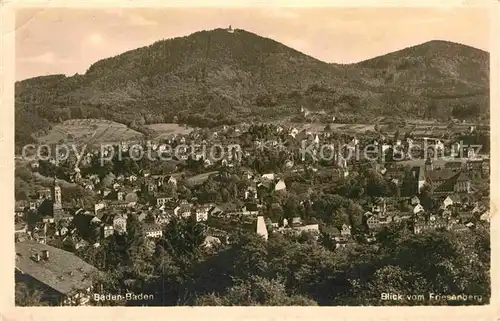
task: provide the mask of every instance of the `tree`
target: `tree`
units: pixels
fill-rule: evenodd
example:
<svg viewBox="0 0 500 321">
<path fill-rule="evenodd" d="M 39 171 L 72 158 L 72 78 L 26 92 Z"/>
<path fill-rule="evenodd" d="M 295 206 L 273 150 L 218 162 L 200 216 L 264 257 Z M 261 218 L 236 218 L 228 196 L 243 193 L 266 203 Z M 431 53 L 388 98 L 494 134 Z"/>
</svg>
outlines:
<svg viewBox="0 0 500 321">
<path fill-rule="evenodd" d="M 289 219 L 289 220 L 294 217 L 300 217 L 299 204 L 298 199 L 293 195 L 289 195 L 286 200 L 282 207 L 283 209 L 283 213 L 285 218 Z"/>
<path fill-rule="evenodd" d="M 151 275 L 153 268 L 149 260 L 150 256 L 142 226 L 135 213 L 129 213 L 127 217 L 126 229 L 127 231 L 125 239 L 125 250 L 126 256 L 125 263 L 127 264 L 128 270 L 131 274 L 132 278 L 138 278 L 142 279 L 147 278 Z"/>
<path fill-rule="evenodd" d="M 145 222 L 149 224 L 154 224 L 156 220 L 154 214 L 152 212 L 148 212 L 145 219 Z"/>
<path fill-rule="evenodd" d="M 433 196 L 432 198 L 433 192 L 433 190 L 432 185 L 428 184 L 424 184 L 424 185 L 421 190 L 420 193 L 419 197 L 421 205 L 425 208 L 424 209 L 428 211 L 432 209 L 434 205 Z"/>
<path fill-rule="evenodd" d="M 346 210 L 343 206 L 339 208 L 334 210 L 331 215 L 332 215 L 331 219 L 326 222 L 331 222 L 331 224 L 335 227 L 340 229 L 341 228 L 343 224 L 348 224 L 349 222 L 349 215 L 348 215 Z"/>
<path fill-rule="evenodd" d="M 284 211 L 281 205 L 277 203 L 272 203 L 270 207 L 269 214 L 268 213 L 269 217 L 273 220 L 276 220 L 283 219 L 284 213 Z"/>
<path fill-rule="evenodd" d="M 106 174 L 101 181 L 101 185 L 104 187 L 109 187 L 114 183 L 115 179 L 116 178 L 114 174 L 110 173 Z"/>
<path fill-rule="evenodd" d="M 176 198 L 177 196 L 177 189 L 175 185 L 173 184 L 164 184 L 159 188 L 169 197 Z"/>
<path fill-rule="evenodd" d="M 101 294 L 106 294 L 115 291 L 126 291 L 120 282 L 123 276 L 121 272 L 117 270 L 113 270 L 102 273 L 96 273 L 92 275 L 93 287 L 95 292 Z M 100 301 L 94 300 L 94 295 L 91 298 L 91 304 L 94 306 L 125 306 L 128 302 L 124 298 L 122 299 L 106 301 Z"/>
<path fill-rule="evenodd" d="M 398 198 L 401 196 L 401 190 L 399 184 L 394 182 L 389 182 L 388 185 L 391 195 Z"/>
<path fill-rule="evenodd" d="M 350 225 L 355 229 L 358 230 L 362 229 L 363 215 L 364 214 L 363 209 L 360 205 L 355 203 L 355 202 L 350 201 L 348 205 L 347 210 Z"/>
<path fill-rule="evenodd" d="M 388 194 L 388 187 L 386 182 L 381 174 L 372 169 L 370 169 L 367 173 L 367 182 L 366 189 L 367 195 L 374 197 L 385 196 Z"/>
<path fill-rule="evenodd" d="M 388 265 L 379 269 L 374 273 L 373 278 L 367 286 L 368 290 L 366 290 L 362 293 L 359 293 L 359 297 L 364 299 L 367 304 L 386 305 L 417 305 L 422 303 L 417 300 L 412 300 L 410 295 L 421 294 L 425 294 L 427 296 L 426 280 L 422 277 L 418 275 L 414 275 L 411 271 L 405 269 L 399 266 Z M 374 295 L 382 289 L 386 289 L 383 293 L 393 293 L 402 294 L 403 301 L 385 300 L 381 300 L 380 295 Z"/>
<path fill-rule="evenodd" d="M 258 276 L 254 276 L 247 280 L 240 281 L 228 289 L 227 294 L 219 296 L 214 293 L 197 298 L 196 305 L 221 306 L 258 306 L 262 305 L 267 306 L 314 306 L 318 304 L 315 301 L 301 295 L 289 295 L 284 284 L 277 280 L 269 280 Z"/>
<path fill-rule="evenodd" d="M 394 136 L 394 140 L 395 142 L 399 140 L 400 138 L 400 132 L 398 128 L 395 132 Z"/>
<path fill-rule="evenodd" d="M 183 257 L 187 259 L 194 259 L 200 255 L 200 247 L 204 241 L 205 237 L 205 231 L 202 225 L 192 220 L 187 220 L 175 218 L 168 223 L 163 232 L 163 235 L 160 244 L 166 251 L 176 258 Z"/>
<path fill-rule="evenodd" d="M 235 240 L 230 249 L 234 256 L 232 263 L 234 277 L 241 279 L 245 279 L 251 276 L 265 276 L 268 268 L 267 257 L 268 254 L 265 240 L 260 236 L 255 234 L 239 233 L 234 236 Z"/>
<path fill-rule="evenodd" d="M 18 190 L 16 189 L 15 195 L 15 199 L 18 200 L 28 200 L 28 192 L 26 190 L 22 189 L 23 190 Z"/>
<path fill-rule="evenodd" d="M 15 306 L 22 306 L 26 307 L 33 306 L 43 306 L 48 305 L 47 303 L 42 301 L 42 292 L 34 287 L 31 287 L 24 283 L 16 282 L 15 287 Z"/>
</svg>

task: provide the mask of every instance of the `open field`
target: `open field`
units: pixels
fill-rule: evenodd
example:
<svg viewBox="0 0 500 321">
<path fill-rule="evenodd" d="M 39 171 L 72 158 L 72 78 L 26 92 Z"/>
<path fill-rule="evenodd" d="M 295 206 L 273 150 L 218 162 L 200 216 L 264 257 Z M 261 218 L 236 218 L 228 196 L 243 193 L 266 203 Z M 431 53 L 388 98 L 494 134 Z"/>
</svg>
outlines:
<svg viewBox="0 0 500 321">
<path fill-rule="evenodd" d="M 192 185 L 198 185 L 202 184 L 212 175 L 218 173 L 218 171 L 211 171 L 213 172 L 204 173 L 190 177 L 191 178 L 186 179 L 186 183 Z"/>
<path fill-rule="evenodd" d="M 329 126 L 334 130 L 357 133 L 362 133 L 370 130 L 373 131 L 375 126 L 372 124 L 347 124 L 333 123 Z M 305 129 L 309 130 L 313 132 L 320 132 L 324 130 L 326 124 L 318 123 L 301 123 L 303 124 L 296 123 L 292 123 L 291 126 L 295 127 L 300 130 L 304 130 Z"/>
<path fill-rule="evenodd" d="M 108 143 L 138 139 L 139 139 L 144 135 L 130 128 L 123 124 L 107 120 L 91 119 L 70 119 L 54 126 L 48 134 L 37 138 L 40 143 L 49 144 L 54 144 L 62 142 L 69 143 L 69 142 L 88 145 L 104 143 Z"/>
<path fill-rule="evenodd" d="M 182 126 L 178 124 L 174 123 L 156 123 L 158 124 L 153 124 L 147 125 L 145 126 L 153 130 L 157 133 L 157 136 L 155 136 L 155 139 L 159 139 L 166 138 L 173 135 L 182 135 L 189 134 L 193 129 L 194 128 Z"/>
</svg>

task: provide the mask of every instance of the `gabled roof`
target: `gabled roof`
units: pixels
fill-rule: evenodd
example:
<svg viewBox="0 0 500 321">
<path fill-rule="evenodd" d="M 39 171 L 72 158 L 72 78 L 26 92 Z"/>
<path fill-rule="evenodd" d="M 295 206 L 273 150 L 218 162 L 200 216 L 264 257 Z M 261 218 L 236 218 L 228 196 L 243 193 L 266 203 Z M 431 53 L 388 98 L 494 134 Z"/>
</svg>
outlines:
<svg viewBox="0 0 500 321">
<path fill-rule="evenodd" d="M 246 210 L 249 211 L 258 211 L 258 207 L 257 204 L 253 203 L 246 203 L 245 206 Z"/>
<path fill-rule="evenodd" d="M 426 176 L 433 181 L 448 180 L 449 180 L 454 177 L 459 175 L 461 172 L 454 171 L 449 169 L 441 169 L 443 170 L 438 170 L 430 171 L 426 172 Z"/>
<path fill-rule="evenodd" d="M 312 231 L 319 232 L 319 224 L 309 224 L 311 225 L 307 225 L 301 226 L 293 227 L 294 230 L 301 231 L 314 232 Z"/>
<path fill-rule="evenodd" d="M 29 241 L 15 244 L 16 254 L 16 269 L 32 277 L 63 294 L 70 294 L 74 288 L 83 289 L 89 288 L 92 284 L 92 273 L 100 272 L 93 266 L 87 263 L 72 253 L 44 244 Z M 48 250 L 49 254 L 49 260 L 41 259 L 38 263 L 32 259 L 32 255 L 36 253 L 41 255 L 43 250 Z"/>
<path fill-rule="evenodd" d="M 329 227 L 324 227 L 321 229 L 322 231 L 323 232 L 330 235 L 340 235 L 341 233 L 339 229 L 335 227 L 331 226 L 327 226 Z"/>
<path fill-rule="evenodd" d="M 162 226 L 159 224 L 144 224 L 143 227 L 143 231 L 146 232 L 154 232 L 162 230 Z"/>
<path fill-rule="evenodd" d="M 446 169 L 461 168 L 463 164 L 461 163 L 463 162 L 451 161 L 453 162 L 448 162 L 444 165 Z"/>
<path fill-rule="evenodd" d="M 182 203 L 184 204 L 179 204 L 178 207 L 179 207 L 179 211 L 183 212 L 190 211 L 192 210 L 193 206 L 191 203 Z"/>
<path fill-rule="evenodd" d="M 195 210 L 198 212 L 206 212 L 210 211 L 211 208 L 212 210 L 213 205 L 209 204 L 200 204 L 202 205 L 197 205 Z"/>
<path fill-rule="evenodd" d="M 210 214 L 221 213 L 225 210 L 222 209 L 218 206 L 213 206 L 209 211 Z"/>
<path fill-rule="evenodd" d="M 456 181 L 470 181 L 470 177 L 465 173 L 464 172 L 460 172 L 460 173 L 456 179 Z"/>
</svg>

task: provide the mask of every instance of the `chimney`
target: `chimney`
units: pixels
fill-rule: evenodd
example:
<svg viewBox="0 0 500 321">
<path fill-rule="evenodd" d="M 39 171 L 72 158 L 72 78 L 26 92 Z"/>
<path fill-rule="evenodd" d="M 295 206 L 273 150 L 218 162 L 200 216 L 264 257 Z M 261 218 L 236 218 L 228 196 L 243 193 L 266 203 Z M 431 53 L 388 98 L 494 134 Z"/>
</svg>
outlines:
<svg viewBox="0 0 500 321">
<path fill-rule="evenodd" d="M 32 257 L 35 262 L 39 262 L 40 260 L 40 254 L 38 253 L 36 253 L 32 255 Z"/>
<path fill-rule="evenodd" d="M 49 251 L 47 250 L 42 250 L 42 257 L 44 260 L 48 260 L 49 258 Z"/>
</svg>

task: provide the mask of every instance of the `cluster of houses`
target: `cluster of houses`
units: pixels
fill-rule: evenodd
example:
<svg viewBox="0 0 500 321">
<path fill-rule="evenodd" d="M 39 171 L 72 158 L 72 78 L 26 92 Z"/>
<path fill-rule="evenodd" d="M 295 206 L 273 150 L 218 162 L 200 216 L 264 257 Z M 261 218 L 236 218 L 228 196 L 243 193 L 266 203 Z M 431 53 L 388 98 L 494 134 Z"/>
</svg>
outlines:
<svg viewBox="0 0 500 321">
<path fill-rule="evenodd" d="M 45 244 L 48 240 L 59 237 L 73 244 L 76 249 L 89 245 L 90 240 L 94 246 L 99 246 L 98 238 L 106 238 L 116 233 L 126 233 L 127 215 L 136 215 L 138 219 L 143 225 L 145 236 L 149 238 L 158 238 L 162 236 L 163 227 L 173 217 L 192 219 L 198 222 L 206 222 L 211 215 L 219 214 L 223 212 L 216 204 L 199 204 L 194 200 L 178 199 L 170 193 L 163 192 L 165 185 L 175 190 L 178 181 L 173 175 L 153 175 L 145 174 L 141 177 L 116 177 L 110 174 L 103 178 L 111 180 L 109 186 L 95 192 L 101 197 L 92 210 L 76 209 L 63 209 L 61 188 L 55 179 L 52 188 L 44 188 L 39 191 L 36 199 L 25 202 L 17 202 L 16 211 L 16 218 L 22 223 L 16 224 L 16 241 L 33 240 Z M 257 215 L 261 209 L 260 196 L 269 191 L 283 191 L 287 189 L 284 180 L 271 173 L 259 176 L 248 174 L 252 179 L 252 184 L 242 192 L 245 203 L 242 207 L 226 211 L 225 215 Z M 138 204 L 140 192 L 145 191 L 154 197 L 154 201 L 147 204 Z M 29 228 L 23 222 L 33 221 Z"/>
<path fill-rule="evenodd" d="M 179 199 L 174 192 L 177 188 L 179 176 L 175 174 L 165 175 L 155 175 L 144 169 L 137 174 L 123 175 L 106 174 L 104 178 L 94 174 L 84 175 L 78 167 L 70 174 L 70 180 L 95 193 L 99 199 L 91 209 L 77 208 L 69 209 L 63 207 L 61 187 L 55 179 L 51 188 L 40 189 L 35 197 L 27 201 L 16 202 L 15 212 L 16 265 L 19 275 L 35 279 L 56 291 L 59 304 L 88 303 L 85 294 L 88 289 L 85 277 L 93 269 L 83 263 L 73 254 L 49 246 L 53 240 L 60 240 L 64 246 L 76 250 L 90 246 L 99 247 L 101 242 L 115 234 L 127 233 L 127 221 L 132 214 L 143 227 L 144 236 L 150 243 L 163 236 L 164 226 L 174 217 L 188 219 L 208 225 L 204 248 L 213 248 L 227 241 L 227 233 L 210 225 L 213 219 L 240 224 L 242 220 L 250 220 L 253 231 L 267 240 L 270 233 L 281 233 L 289 235 L 311 234 L 318 238 L 320 234 L 329 236 L 337 248 L 354 244 L 352 229 L 349 223 L 336 227 L 307 223 L 299 217 L 272 222 L 263 216 L 263 201 L 266 195 L 287 191 L 287 185 L 282 175 L 274 173 L 258 174 L 249 170 L 242 175 L 251 184 L 237 191 L 241 204 L 232 208 L 213 203 L 202 203 L 195 199 Z M 466 196 L 474 191 L 473 180 L 489 178 L 489 159 L 477 158 L 473 152 L 467 150 L 468 159 L 446 162 L 441 168 L 429 157 L 422 166 L 412 167 L 409 172 L 397 163 L 375 162 L 376 168 L 385 179 L 401 187 L 404 195 L 397 198 L 381 198 L 367 205 L 362 220 L 371 233 L 385 226 L 404 221 L 410 222 L 415 234 L 430 230 L 466 230 L 489 220 L 489 210 L 478 202 L 469 201 Z M 331 131 L 316 132 L 277 125 L 271 127 L 273 135 L 269 140 L 255 139 L 250 149 L 257 149 L 263 146 L 275 148 L 288 147 L 284 171 L 297 173 L 306 170 L 319 171 L 311 165 L 295 166 L 305 161 L 305 157 L 295 157 L 295 147 L 306 141 L 313 156 L 321 152 L 321 143 L 327 144 L 334 141 Z M 239 137 L 247 128 L 243 125 L 230 128 L 226 126 L 209 134 L 194 131 L 186 135 L 176 135 L 161 143 L 144 143 L 156 153 L 167 153 L 171 151 L 166 147 L 195 142 L 209 142 L 239 143 Z M 355 137 L 345 143 L 344 151 L 356 155 L 366 143 L 377 147 L 373 154 L 387 153 L 392 148 L 393 153 L 408 152 L 417 141 L 409 138 L 392 142 L 372 140 L 361 142 Z M 337 153 L 331 162 L 339 178 L 347 177 L 357 164 L 356 159 L 348 160 Z M 197 160 L 203 159 L 203 166 L 207 168 L 216 164 L 198 147 L 194 150 L 177 149 L 175 156 L 184 161 L 188 160 L 188 155 Z M 235 151 L 231 149 L 217 165 L 235 167 L 251 154 L 251 150 Z M 431 188 L 440 205 L 438 210 L 427 211 L 418 196 L 428 184 Z M 40 271 L 52 264 L 61 265 L 56 269 L 61 279 L 45 280 Z M 83 292 L 74 293 L 68 290 L 64 284 L 76 280 L 86 286 Z M 86 272 L 71 274 L 62 261 L 72 262 Z M 103 151 L 95 151 L 86 155 L 79 165 L 86 166 Z M 436 152 L 444 151 L 445 147 L 442 141 L 436 139 L 433 143 Z M 121 151 L 128 151 L 132 142 L 119 144 Z M 451 146 L 452 155 L 457 153 L 463 146 Z M 407 202 L 404 212 L 396 202 Z M 151 196 L 146 202 L 141 198 L 143 194 Z M 104 157 L 116 151 L 104 150 Z M 373 239 L 374 232 L 367 236 L 369 241 Z M 33 161 L 32 168 L 37 169 L 38 163 Z M 283 145 L 283 138 L 288 144 Z"/>
<path fill-rule="evenodd" d="M 431 186 L 434 194 L 447 195 L 456 193 L 461 194 L 469 194 L 473 192 L 473 185 L 472 183 L 474 179 L 481 179 L 486 180 L 489 178 L 490 164 L 489 158 L 468 160 L 461 160 L 446 162 L 441 166 L 435 166 L 432 158 L 428 158 L 423 166 L 412 166 L 409 175 L 405 171 L 405 167 L 394 164 L 386 164 L 378 167 L 381 174 L 404 190 L 407 197 L 421 192 L 425 185 Z"/>
<path fill-rule="evenodd" d="M 468 228 L 472 228 L 479 222 L 489 222 L 489 212 L 487 208 L 479 202 L 472 203 L 462 200 L 459 194 L 454 194 L 440 197 L 439 202 L 440 205 L 438 210 L 430 212 L 425 210 L 418 196 L 403 199 L 404 202 L 408 202 L 407 211 L 405 212 L 394 203 L 392 199 L 380 199 L 373 204 L 370 210 L 365 212 L 364 217 L 366 223 L 370 231 L 375 231 L 392 223 L 397 223 L 403 221 L 410 221 L 414 234 L 418 234 L 424 231 L 441 229 L 459 231 L 467 230 Z"/>
<path fill-rule="evenodd" d="M 144 230 L 147 237 L 161 237 L 162 226 L 173 216 L 193 219 L 198 222 L 206 222 L 211 215 L 222 211 L 214 204 L 196 204 L 196 201 L 178 200 L 169 193 L 164 192 L 166 185 L 175 190 L 178 181 L 175 175 L 153 175 L 143 169 L 140 174 L 114 176 L 111 172 L 102 179 L 107 187 L 96 189 L 103 183 L 98 175 L 94 174 L 83 177 L 79 169 L 75 168 L 71 176 L 73 180 L 90 190 L 94 190 L 101 200 L 95 204 L 93 211 L 81 211 L 70 213 L 62 209 L 61 190 L 55 182 L 53 189 L 40 190 L 37 198 L 16 206 L 16 215 L 23 216 L 26 211 L 35 212 L 40 218 L 39 223 L 29 230 L 28 236 L 45 243 L 48 233 L 71 236 L 78 247 L 86 242 L 76 237 L 70 223 L 74 217 L 93 227 L 99 226 L 101 237 L 108 237 L 114 233 L 123 233 L 127 215 L 138 215 L 139 221 L 144 222 Z M 388 163 L 376 165 L 380 172 L 387 179 L 400 186 L 410 185 L 407 196 L 419 194 L 425 185 L 430 185 L 436 195 L 469 194 L 472 189 L 471 178 L 479 176 L 484 178 L 489 176 L 489 159 L 469 159 L 464 162 L 461 160 L 445 163 L 443 169 L 434 165 L 430 156 L 423 166 L 413 167 L 409 176 L 403 167 Z M 225 211 L 225 215 L 258 215 L 261 211 L 262 196 L 271 191 L 286 191 L 286 183 L 282 178 L 273 173 L 258 175 L 248 172 L 245 177 L 253 183 L 243 191 L 242 199 L 246 202 L 242 208 Z M 314 134 L 308 130 L 299 131 L 295 128 L 285 128 L 278 125 L 273 127 L 277 134 L 284 134 L 298 141 L 306 140 L 317 146 L 321 141 L 326 142 L 331 138 L 328 131 Z M 406 218 L 405 215 L 391 216 L 373 210 L 367 221 L 368 226 L 378 226 Z M 398 140 L 391 145 L 381 142 L 371 141 L 384 152 L 391 148 L 409 148 L 414 142 L 408 138 L 404 143 Z M 178 136 L 171 138 L 167 143 L 178 144 L 201 139 L 200 134 L 193 132 L 186 136 Z M 339 177 L 349 176 L 349 168 L 353 166 L 346 159 L 340 158 L 338 163 Z M 154 196 L 154 203 L 145 206 L 137 204 L 142 190 Z M 222 128 L 220 136 L 231 134 L 236 137 L 244 130 L 237 128 Z M 291 222 L 290 226 L 282 225 L 279 229 L 284 230 L 292 228 L 296 230 L 314 230 L 314 227 L 298 227 L 296 222 Z M 354 137 L 346 146 L 353 151 L 359 150 L 361 143 Z M 164 145 L 155 143 L 148 143 L 154 151 L 164 151 Z M 295 172 L 301 168 L 294 168 L 294 162 L 290 161 L 286 169 Z M 438 140 L 433 142 L 437 149 L 444 149 L 443 143 Z M 242 160 L 233 153 L 229 160 Z M 126 151 L 129 146 L 126 142 L 119 147 Z M 17 231 L 20 239 L 24 229 L 20 227 Z M 220 135 L 215 130 L 211 138 L 216 138 Z M 59 226 L 59 230 L 52 228 L 50 224 Z M 86 226 L 81 223 L 77 226 Z"/>
</svg>

